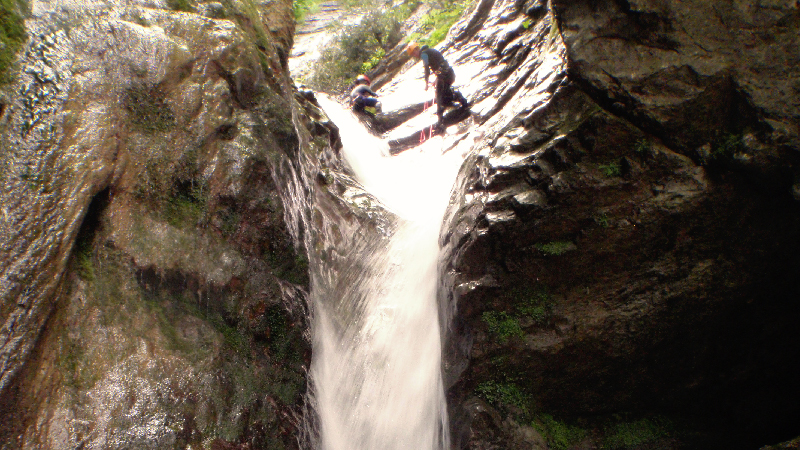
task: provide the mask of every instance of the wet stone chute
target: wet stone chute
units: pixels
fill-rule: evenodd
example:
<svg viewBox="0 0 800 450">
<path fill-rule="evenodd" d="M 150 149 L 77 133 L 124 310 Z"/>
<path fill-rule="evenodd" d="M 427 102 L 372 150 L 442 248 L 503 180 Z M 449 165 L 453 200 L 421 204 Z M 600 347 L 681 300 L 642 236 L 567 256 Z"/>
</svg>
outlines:
<svg viewBox="0 0 800 450">
<path fill-rule="evenodd" d="M 358 248 L 336 249 L 347 259 L 339 276 L 349 281 L 344 283 L 318 279 L 312 281 L 313 335 L 313 357 L 310 374 L 319 431 L 319 448 L 328 450 L 363 449 L 432 450 L 449 448 L 448 421 L 441 370 L 442 340 L 437 300 L 439 246 L 438 235 L 453 181 L 463 158 L 455 152 L 441 152 L 441 139 L 432 139 L 425 145 L 397 156 L 388 156 L 388 143 L 367 131 L 355 116 L 336 102 L 320 94 L 319 102 L 341 131 L 344 158 L 363 187 L 378 200 L 393 224 L 389 237 L 378 236 Z"/>
</svg>

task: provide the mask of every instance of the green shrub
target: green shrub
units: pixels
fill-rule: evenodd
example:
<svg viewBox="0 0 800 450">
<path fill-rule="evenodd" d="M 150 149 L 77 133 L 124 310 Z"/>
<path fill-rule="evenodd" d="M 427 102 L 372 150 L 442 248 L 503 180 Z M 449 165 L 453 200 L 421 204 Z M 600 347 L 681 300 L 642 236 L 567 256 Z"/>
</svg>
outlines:
<svg viewBox="0 0 800 450">
<path fill-rule="evenodd" d="M 302 23 L 307 15 L 315 13 L 319 9 L 319 5 L 322 0 L 293 0 L 293 10 L 296 23 Z"/>
<path fill-rule="evenodd" d="M 366 73 L 376 67 L 385 55 L 385 51 L 383 48 L 379 48 L 372 56 L 369 60 L 362 64 L 361 71 L 362 73 Z"/>
<path fill-rule="evenodd" d="M 555 419 L 549 415 L 544 414 L 537 417 L 532 426 L 547 440 L 549 448 L 553 450 L 568 450 L 586 437 L 587 432 L 579 427 L 569 425 Z"/>
<path fill-rule="evenodd" d="M 365 65 L 372 67 L 380 60 L 381 56 L 398 44 L 402 38 L 400 21 L 394 12 L 373 11 L 366 14 L 359 23 L 342 28 L 327 48 L 322 51 L 321 58 L 316 64 L 316 68 L 307 81 L 308 85 L 317 90 L 335 94 L 344 92 L 351 84 L 353 79 L 362 72 Z"/>
<path fill-rule="evenodd" d="M 12 0 L 0 0 L 0 84 L 7 83 L 13 81 L 14 77 L 11 72 L 17 52 L 22 48 L 27 39 L 27 34 L 25 28 L 23 14 L 28 11 L 24 2 Z"/>
</svg>

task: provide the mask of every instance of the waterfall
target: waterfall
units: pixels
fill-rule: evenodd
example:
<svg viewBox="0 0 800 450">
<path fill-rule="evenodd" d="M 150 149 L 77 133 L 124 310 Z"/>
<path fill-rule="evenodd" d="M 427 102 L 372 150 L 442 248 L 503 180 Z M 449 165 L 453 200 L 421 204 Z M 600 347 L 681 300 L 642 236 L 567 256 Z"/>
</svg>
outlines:
<svg viewBox="0 0 800 450">
<path fill-rule="evenodd" d="M 333 101 L 320 95 L 320 104 L 340 130 L 344 158 L 363 187 L 375 197 L 393 218 L 394 224 L 388 236 L 364 245 L 368 249 L 339 249 L 345 260 L 345 282 L 312 282 L 311 296 L 312 311 L 313 358 L 310 371 L 311 390 L 317 415 L 318 447 L 323 450 L 432 450 L 449 448 L 448 423 L 442 375 L 442 342 L 437 301 L 439 231 L 454 180 L 462 159 L 456 152 L 442 152 L 442 138 L 434 138 L 426 144 L 397 156 L 389 157 L 386 143 L 368 132 L 352 114 Z"/>
</svg>

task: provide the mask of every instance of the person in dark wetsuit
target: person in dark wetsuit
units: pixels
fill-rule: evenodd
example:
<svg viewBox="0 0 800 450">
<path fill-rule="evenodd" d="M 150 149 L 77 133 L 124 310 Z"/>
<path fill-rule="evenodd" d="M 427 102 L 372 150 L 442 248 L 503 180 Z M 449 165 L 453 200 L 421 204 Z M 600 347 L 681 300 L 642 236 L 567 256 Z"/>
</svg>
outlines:
<svg viewBox="0 0 800 450">
<path fill-rule="evenodd" d="M 381 105 L 377 97 L 377 94 L 370 89 L 370 79 L 365 75 L 359 75 L 355 81 L 355 86 L 350 94 L 350 102 L 352 110 L 356 112 L 366 112 L 366 108 L 369 107 L 375 108 L 376 113 L 381 113 Z"/>
<path fill-rule="evenodd" d="M 437 128 L 444 129 L 442 117 L 446 107 L 451 106 L 455 102 L 459 103 L 461 108 L 467 108 L 469 104 L 462 94 L 452 88 L 455 78 L 455 73 L 451 66 L 449 65 L 440 52 L 425 45 L 421 47 L 414 41 L 407 46 L 406 51 L 409 56 L 420 58 L 423 62 L 425 82 L 425 90 L 427 90 L 429 85 L 429 77 L 432 72 L 436 76 L 435 87 L 435 100 L 437 104 Z"/>
</svg>

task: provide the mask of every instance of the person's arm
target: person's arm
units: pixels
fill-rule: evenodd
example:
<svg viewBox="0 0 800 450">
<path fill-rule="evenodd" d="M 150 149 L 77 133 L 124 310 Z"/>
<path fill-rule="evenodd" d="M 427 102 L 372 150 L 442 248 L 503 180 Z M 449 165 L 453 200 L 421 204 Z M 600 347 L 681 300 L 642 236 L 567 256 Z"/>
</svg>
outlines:
<svg viewBox="0 0 800 450">
<path fill-rule="evenodd" d="M 429 84 L 428 81 L 430 73 L 428 58 L 428 56 L 426 52 L 422 52 L 420 55 L 421 60 L 422 58 L 424 68 L 425 88 L 426 92 Z"/>
</svg>

